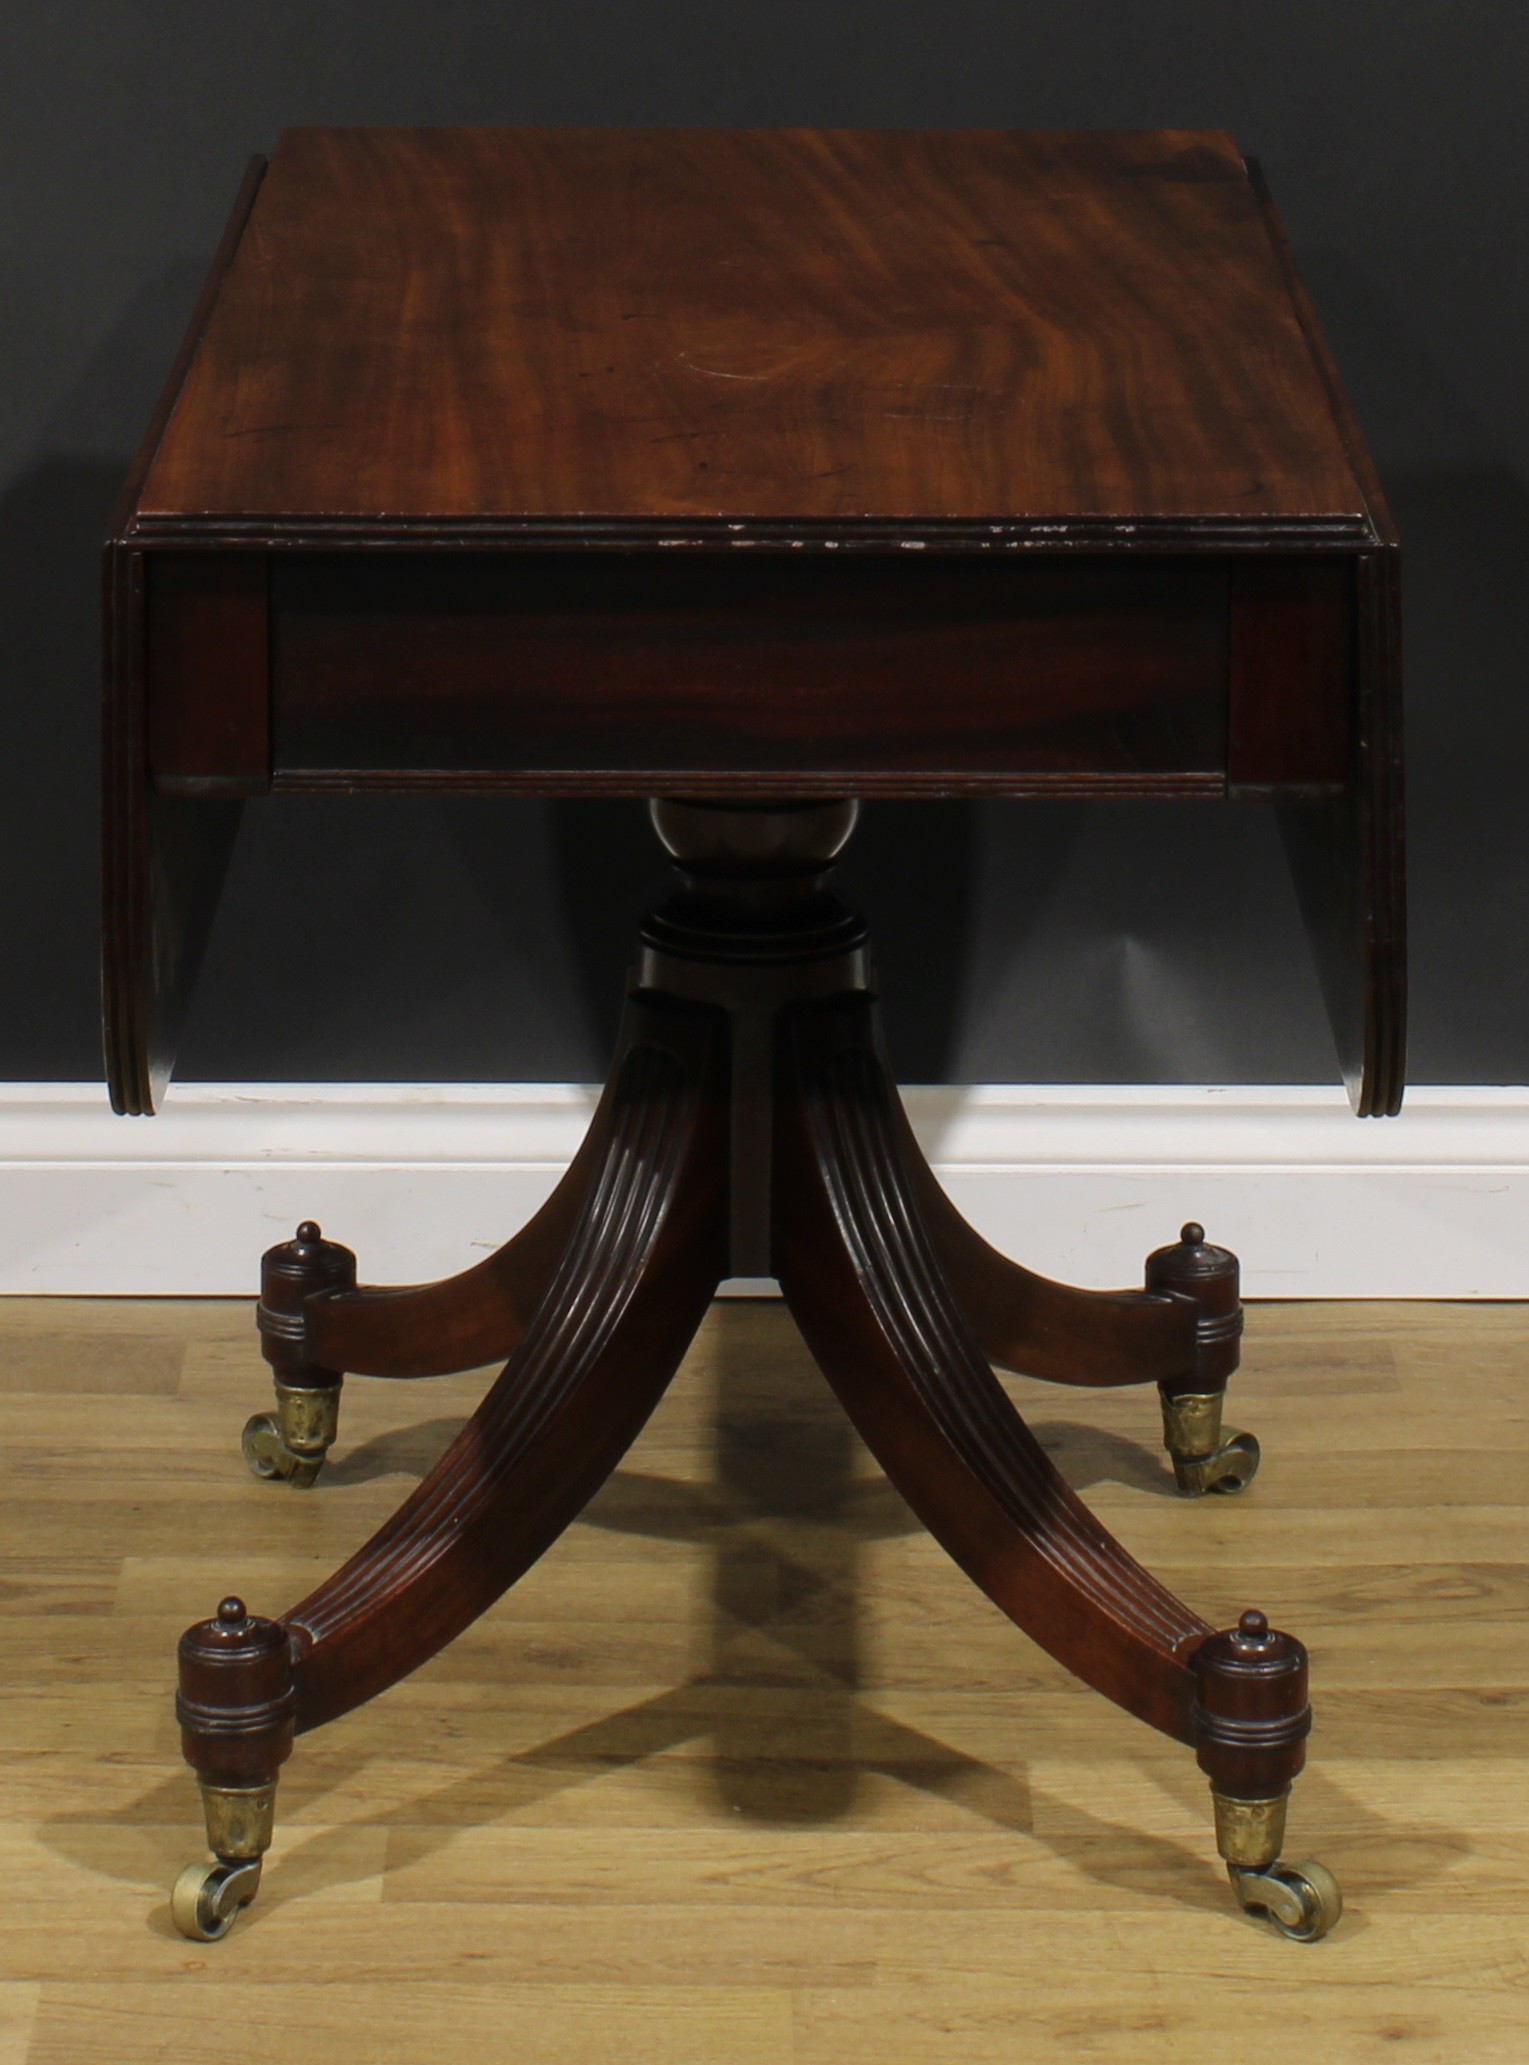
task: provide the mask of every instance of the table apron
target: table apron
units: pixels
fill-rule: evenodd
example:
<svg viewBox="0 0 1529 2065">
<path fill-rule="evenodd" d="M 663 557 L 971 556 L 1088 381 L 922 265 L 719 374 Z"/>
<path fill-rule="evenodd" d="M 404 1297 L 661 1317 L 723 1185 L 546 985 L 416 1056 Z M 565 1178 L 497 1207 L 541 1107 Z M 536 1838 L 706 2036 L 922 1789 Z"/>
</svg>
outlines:
<svg viewBox="0 0 1529 2065">
<path fill-rule="evenodd" d="M 1346 557 L 1145 555 L 1003 561 L 814 555 L 489 554 L 153 552 L 150 556 L 147 619 L 148 768 L 165 793 L 256 793 L 271 787 L 486 787 L 544 792 L 835 788 L 875 793 L 1198 793 L 1330 786 L 1346 779 L 1353 722 L 1354 566 Z"/>
</svg>

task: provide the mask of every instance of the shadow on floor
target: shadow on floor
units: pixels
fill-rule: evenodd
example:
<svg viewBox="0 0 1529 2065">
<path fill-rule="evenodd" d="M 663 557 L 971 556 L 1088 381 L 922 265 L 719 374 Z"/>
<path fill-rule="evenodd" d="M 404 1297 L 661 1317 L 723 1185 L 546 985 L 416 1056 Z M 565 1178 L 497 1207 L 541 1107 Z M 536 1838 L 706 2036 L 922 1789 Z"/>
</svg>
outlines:
<svg viewBox="0 0 1529 2065">
<path fill-rule="evenodd" d="M 309 1835 L 291 1825 L 335 1790 L 354 1787 L 371 1758 L 339 1743 L 311 1761 L 299 1750 L 283 1775 L 277 1852 L 260 1900 L 261 1911 L 375 1875 L 383 1858 L 395 1870 L 447 1849 L 458 1831 L 533 1812 L 539 1802 L 690 1745 L 706 1745 L 693 1766 L 721 1809 L 758 1828 L 826 1828 L 847 1820 L 872 1773 L 954 1805 L 988 1828 L 1035 1838 L 1096 1883 L 1174 1901 L 1195 1911 L 1225 1911 L 1228 1897 L 1206 1843 L 1198 1847 L 1122 1825 L 1036 1790 L 1019 1756 L 996 1766 L 890 1716 L 863 1698 L 861 1562 L 868 1546 L 920 1525 L 885 1480 L 868 1474 L 856 1439 L 800 1342 L 781 1332 L 763 1355 L 724 1314 L 716 1334 L 716 1470 L 704 1484 L 619 1471 L 586 1511 L 584 1522 L 621 1536 L 696 1543 L 713 1556 L 705 1661 L 687 1681 L 436 1786 L 411 1797 Z M 60 1815 L 46 1826 L 46 1840 L 90 1872 L 165 1884 L 194 1851 L 192 1789 L 184 1773 L 171 1774 L 123 1812 Z M 1172 1487 L 1162 1462 L 1125 1438 L 1060 1421 L 1042 1429 L 1047 1447 L 1073 1482 L 1113 1480 L 1155 1492 Z M 461 1423 L 441 1416 L 391 1430 L 333 1465 L 335 1482 L 425 1474 Z M 1326 1812 L 1372 1832 L 1394 1857 L 1393 1832 L 1341 1793 Z M 1414 1847 L 1415 1876 L 1428 1877 L 1450 1866 L 1443 1831 Z M 1183 1771 L 1164 1781 L 1179 1805 L 1200 1804 L 1203 1781 L 1186 1756 Z M 1317 1773 L 1307 1795 L 1338 1790 Z M 158 1907 L 151 1926 L 169 1932 L 168 1908 Z M 1023 1743 L 1023 1703 L 1016 1701 L 1015 1742 Z"/>
</svg>

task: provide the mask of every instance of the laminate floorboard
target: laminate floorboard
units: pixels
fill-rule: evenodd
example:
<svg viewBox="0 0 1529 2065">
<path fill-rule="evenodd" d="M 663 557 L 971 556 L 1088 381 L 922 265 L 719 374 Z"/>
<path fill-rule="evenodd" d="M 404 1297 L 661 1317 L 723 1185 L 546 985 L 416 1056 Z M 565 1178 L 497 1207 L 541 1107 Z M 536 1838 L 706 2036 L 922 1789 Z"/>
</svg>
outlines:
<svg viewBox="0 0 1529 2065">
<path fill-rule="evenodd" d="M 977 1594 L 918 1529 L 850 1432 L 777 1303 L 720 1305 L 637 1449 L 576 1527 L 493 1612 L 405 1685 L 299 1745 L 279 1789 L 277 1835 L 257 1904 L 221 1945 L 187 1944 L 170 1927 L 167 1888 L 202 1840 L 171 1711 L 176 1636 L 230 1588 L 275 1613 L 346 1556 L 432 1463 L 485 1386 L 485 1373 L 422 1384 L 347 1383 L 335 1461 L 307 1495 L 248 1478 L 237 1434 L 267 1394 L 247 1304 L 9 1300 L 0 1317 L 0 2065 L 130 2065 L 228 2050 L 245 2065 L 647 2065 L 973 2065 L 1070 2061 L 1524 2065 L 1529 2059 L 1529 1514 L 1529 1308 L 1417 1304 L 1254 1307 L 1230 1418 L 1260 1434 L 1265 1467 L 1242 1499 L 1180 1503 L 1158 1446 L 1155 1395 L 1011 1385 L 1056 1461 L 1130 1548 L 1216 1622 L 1258 1604 L 1310 1644 L 1317 1719 L 1310 1769 L 1294 1793 L 1289 1856 L 1322 1858 L 1343 1880 L 1349 1912 L 1325 1943 L 1295 1947 L 1236 1914 L 1214 1853 L 1206 1788 L 1191 1759 L 1076 1685 Z"/>
</svg>

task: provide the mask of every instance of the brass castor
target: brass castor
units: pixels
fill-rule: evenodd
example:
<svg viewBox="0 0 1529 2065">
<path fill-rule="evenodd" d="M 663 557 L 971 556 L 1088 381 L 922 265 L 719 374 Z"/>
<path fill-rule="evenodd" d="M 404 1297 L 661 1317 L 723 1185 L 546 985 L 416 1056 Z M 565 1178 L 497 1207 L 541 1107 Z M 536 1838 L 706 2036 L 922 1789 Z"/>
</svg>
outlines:
<svg viewBox="0 0 1529 2065">
<path fill-rule="evenodd" d="M 1160 1391 L 1165 1442 L 1180 1493 L 1195 1497 L 1210 1493 L 1231 1494 L 1243 1490 L 1256 1474 L 1260 1460 L 1260 1447 L 1254 1435 L 1238 1432 L 1223 1436 L 1222 1421 L 1224 1395 L 1221 1391 L 1173 1395 Z"/>
<path fill-rule="evenodd" d="M 202 1782 L 201 1789 L 209 1848 L 215 1853 L 210 1863 L 192 1863 L 179 1874 L 171 1893 L 171 1916 L 180 1933 L 196 1941 L 216 1941 L 226 1934 L 241 1909 L 254 1899 L 261 1879 L 263 1857 L 271 1842 L 274 1823 L 275 1782 L 249 1787 L 224 1787 Z"/>
<path fill-rule="evenodd" d="M 1293 1941 L 1314 1942 L 1327 1934 L 1343 1914 L 1342 1892 L 1334 1875 L 1323 1865 L 1309 1861 L 1295 1867 L 1277 1863 L 1263 1870 L 1243 1869 L 1229 1863 L 1226 1869 L 1243 1911 L 1270 1922 Z"/>
<path fill-rule="evenodd" d="M 298 1489 L 314 1485 L 337 1433 L 342 1372 L 313 1364 L 308 1358 L 305 1308 L 310 1297 L 355 1290 L 356 1258 L 351 1250 L 325 1239 L 316 1222 L 303 1221 L 292 1240 L 267 1250 L 261 1261 L 261 1297 L 255 1317 L 264 1357 L 274 1370 L 275 1412 L 255 1415 L 245 1428 L 241 1444 L 247 1464 L 258 1478 L 283 1480 Z"/>
<path fill-rule="evenodd" d="M 171 1894 L 171 1913 L 177 1930 L 194 1941 L 217 1941 L 228 1932 L 242 1907 L 252 1901 L 260 1883 L 262 1859 L 247 1860 L 223 1860 L 187 1866 L 177 1878 Z"/>
<path fill-rule="evenodd" d="M 241 1440 L 242 1453 L 253 1475 L 263 1479 L 282 1479 L 297 1489 L 309 1488 L 316 1482 L 337 1433 L 340 1387 L 337 1383 L 323 1388 L 290 1386 L 276 1381 L 276 1412 L 255 1414 L 245 1426 Z"/>
<path fill-rule="evenodd" d="M 1278 1860 L 1284 1837 L 1289 1790 L 1267 1799 L 1238 1799 L 1212 1789 L 1217 1845 L 1243 1912 L 1267 1920 L 1293 1941 L 1313 1942 L 1328 1934 L 1343 1913 L 1342 1893 L 1334 1874 L 1318 1863 L 1287 1866 Z"/>
</svg>

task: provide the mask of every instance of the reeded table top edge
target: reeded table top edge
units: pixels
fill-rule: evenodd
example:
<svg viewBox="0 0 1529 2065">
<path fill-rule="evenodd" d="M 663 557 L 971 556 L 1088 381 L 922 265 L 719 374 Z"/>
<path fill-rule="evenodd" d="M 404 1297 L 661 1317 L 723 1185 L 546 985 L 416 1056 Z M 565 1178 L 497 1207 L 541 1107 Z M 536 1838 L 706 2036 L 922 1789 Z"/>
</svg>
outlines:
<svg viewBox="0 0 1529 2065">
<path fill-rule="evenodd" d="M 321 551 L 377 548 L 497 550 L 631 550 L 889 553 L 901 551 L 1000 556 L 1108 552 L 1354 552 L 1392 543 L 1366 515 L 1245 519 L 1012 519 L 1000 521 L 919 517 L 836 520 L 571 516 L 556 518 L 469 518 L 447 514 L 363 519 L 355 517 L 174 515 L 134 514 L 112 534 L 110 542 L 147 549 Z"/>
</svg>

